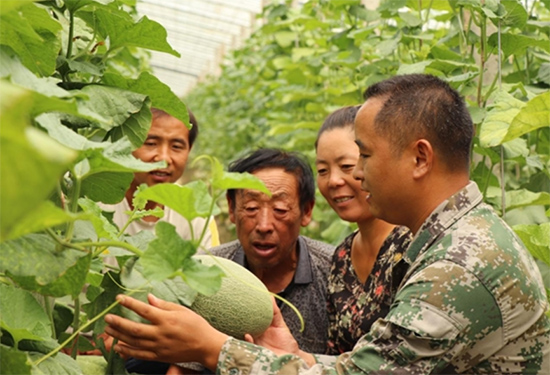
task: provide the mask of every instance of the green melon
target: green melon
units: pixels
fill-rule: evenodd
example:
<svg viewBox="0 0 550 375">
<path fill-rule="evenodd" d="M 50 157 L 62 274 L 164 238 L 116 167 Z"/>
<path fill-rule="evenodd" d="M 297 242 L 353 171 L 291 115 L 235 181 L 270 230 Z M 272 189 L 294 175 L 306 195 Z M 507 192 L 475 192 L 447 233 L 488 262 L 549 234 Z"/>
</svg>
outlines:
<svg viewBox="0 0 550 375">
<path fill-rule="evenodd" d="M 255 336 L 264 332 L 269 326 L 273 317 L 272 299 L 265 285 L 252 273 L 235 262 L 224 258 L 207 255 L 197 255 L 193 258 L 200 260 L 205 265 L 217 265 L 222 269 L 226 276 L 222 278 L 221 288 L 213 296 L 198 295 L 190 308 L 203 317 L 215 328 L 222 332 L 239 339 L 243 339 L 245 332 Z"/>
</svg>

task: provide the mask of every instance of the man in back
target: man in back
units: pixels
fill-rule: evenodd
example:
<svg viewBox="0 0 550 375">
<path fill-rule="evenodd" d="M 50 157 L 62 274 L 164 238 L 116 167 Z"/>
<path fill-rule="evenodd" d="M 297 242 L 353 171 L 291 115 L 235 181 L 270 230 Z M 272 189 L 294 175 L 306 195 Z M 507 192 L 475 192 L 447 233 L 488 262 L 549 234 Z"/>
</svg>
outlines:
<svg viewBox="0 0 550 375">
<path fill-rule="evenodd" d="M 279 300 L 277 302 L 292 333 L 303 349 L 315 353 L 325 353 L 328 327 L 326 307 L 326 285 L 331 257 L 334 250 L 333 246 L 300 235 L 300 229 L 310 223 L 315 200 L 315 185 L 312 171 L 307 162 L 298 154 L 274 149 L 260 149 L 232 163 L 227 170 L 239 173 L 248 172 L 261 179 L 272 194 L 271 197 L 254 190 L 229 190 L 227 194 L 230 221 L 235 224 L 238 240 L 210 249 L 211 254 L 231 259 L 249 269 L 265 284 L 268 290 L 286 299 L 298 308 L 304 318 L 305 326 L 304 332 L 300 332 L 301 325 L 298 316 L 288 305 Z"/>
</svg>

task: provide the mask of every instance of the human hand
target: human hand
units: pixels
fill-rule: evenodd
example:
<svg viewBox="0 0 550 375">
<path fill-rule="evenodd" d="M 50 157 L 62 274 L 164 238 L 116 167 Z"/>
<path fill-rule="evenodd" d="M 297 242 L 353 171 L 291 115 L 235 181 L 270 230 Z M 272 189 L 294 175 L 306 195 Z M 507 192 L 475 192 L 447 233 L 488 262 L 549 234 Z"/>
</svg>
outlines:
<svg viewBox="0 0 550 375">
<path fill-rule="evenodd" d="M 115 351 L 122 355 L 147 360 L 159 361 L 171 363 L 198 361 L 211 370 L 215 370 L 219 353 L 228 336 L 218 331 L 208 324 L 206 320 L 191 310 L 183 306 L 161 300 L 149 294 L 147 304 L 130 297 L 121 295 L 116 296 L 121 305 L 133 311 L 145 319 L 151 322 L 151 324 L 138 323 L 109 313 L 104 320 L 109 324 L 104 332 L 120 340 L 115 346 Z"/>
<path fill-rule="evenodd" d="M 262 346 L 272 351 L 277 355 L 290 354 L 299 354 L 299 348 L 298 344 L 292 335 L 278 307 L 274 298 L 272 299 L 274 315 L 271 324 L 264 333 L 254 338 L 249 334 L 244 335 L 245 341 Z"/>
</svg>

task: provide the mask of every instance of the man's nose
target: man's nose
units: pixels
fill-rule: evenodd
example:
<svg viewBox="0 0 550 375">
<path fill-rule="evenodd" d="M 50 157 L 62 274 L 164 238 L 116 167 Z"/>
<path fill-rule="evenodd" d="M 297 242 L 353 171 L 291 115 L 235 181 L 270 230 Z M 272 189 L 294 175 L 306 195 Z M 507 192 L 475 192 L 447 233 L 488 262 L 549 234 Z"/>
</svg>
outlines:
<svg viewBox="0 0 550 375">
<path fill-rule="evenodd" d="M 365 178 L 364 177 L 362 166 L 362 163 L 357 163 L 355 166 L 353 171 L 352 174 L 355 179 L 361 181 Z"/>
<path fill-rule="evenodd" d="M 268 209 L 261 209 L 258 214 L 257 217 L 257 223 L 256 227 L 258 231 L 263 232 L 269 232 L 273 230 L 273 216 L 270 210 Z"/>
<path fill-rule="evenodd" d="M 168 164 L 170 164 L 170 150 L 168 146 L 159 146 L 156 151 L 155 158 L 154 156 L 154 161 L 164 161 Z"/>
</svg>

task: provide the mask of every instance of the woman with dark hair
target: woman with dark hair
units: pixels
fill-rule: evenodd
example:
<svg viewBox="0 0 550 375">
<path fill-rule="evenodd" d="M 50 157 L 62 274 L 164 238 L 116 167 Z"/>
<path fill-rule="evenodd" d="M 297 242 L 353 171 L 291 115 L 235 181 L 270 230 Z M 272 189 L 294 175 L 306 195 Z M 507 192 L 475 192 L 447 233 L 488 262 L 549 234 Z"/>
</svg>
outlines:
<svg viewBox="0 0 550 375">
<path fill-rule="evenodd" d="M 371 214 L 366 198 L 368 193 L 361 189 L 360 182 L 351 176 L 359 157 L 359 150 L 354 141 L 354 120 L 360 106 L 349 106 L 337 110 L 328 116 L 320 128 L 315 145 L 316 153 L 317 184 L 320 191 L 331 207 L 342 220 L 357 224 L 358 229 L 343 240 L 334 253 L 328 281 L 328 302 L 329 332 L 327 350 L 327 354 L 340 354 L 351 350 L 360 337 L 370 330 L 371 325 L 379 318 L 385 316 L 388 312 L 397 288 L 406 268 L 405 262 L 401 261 L 402 255 L 411 239 L 409 230 L 378 219 Z"/>
</svg>

